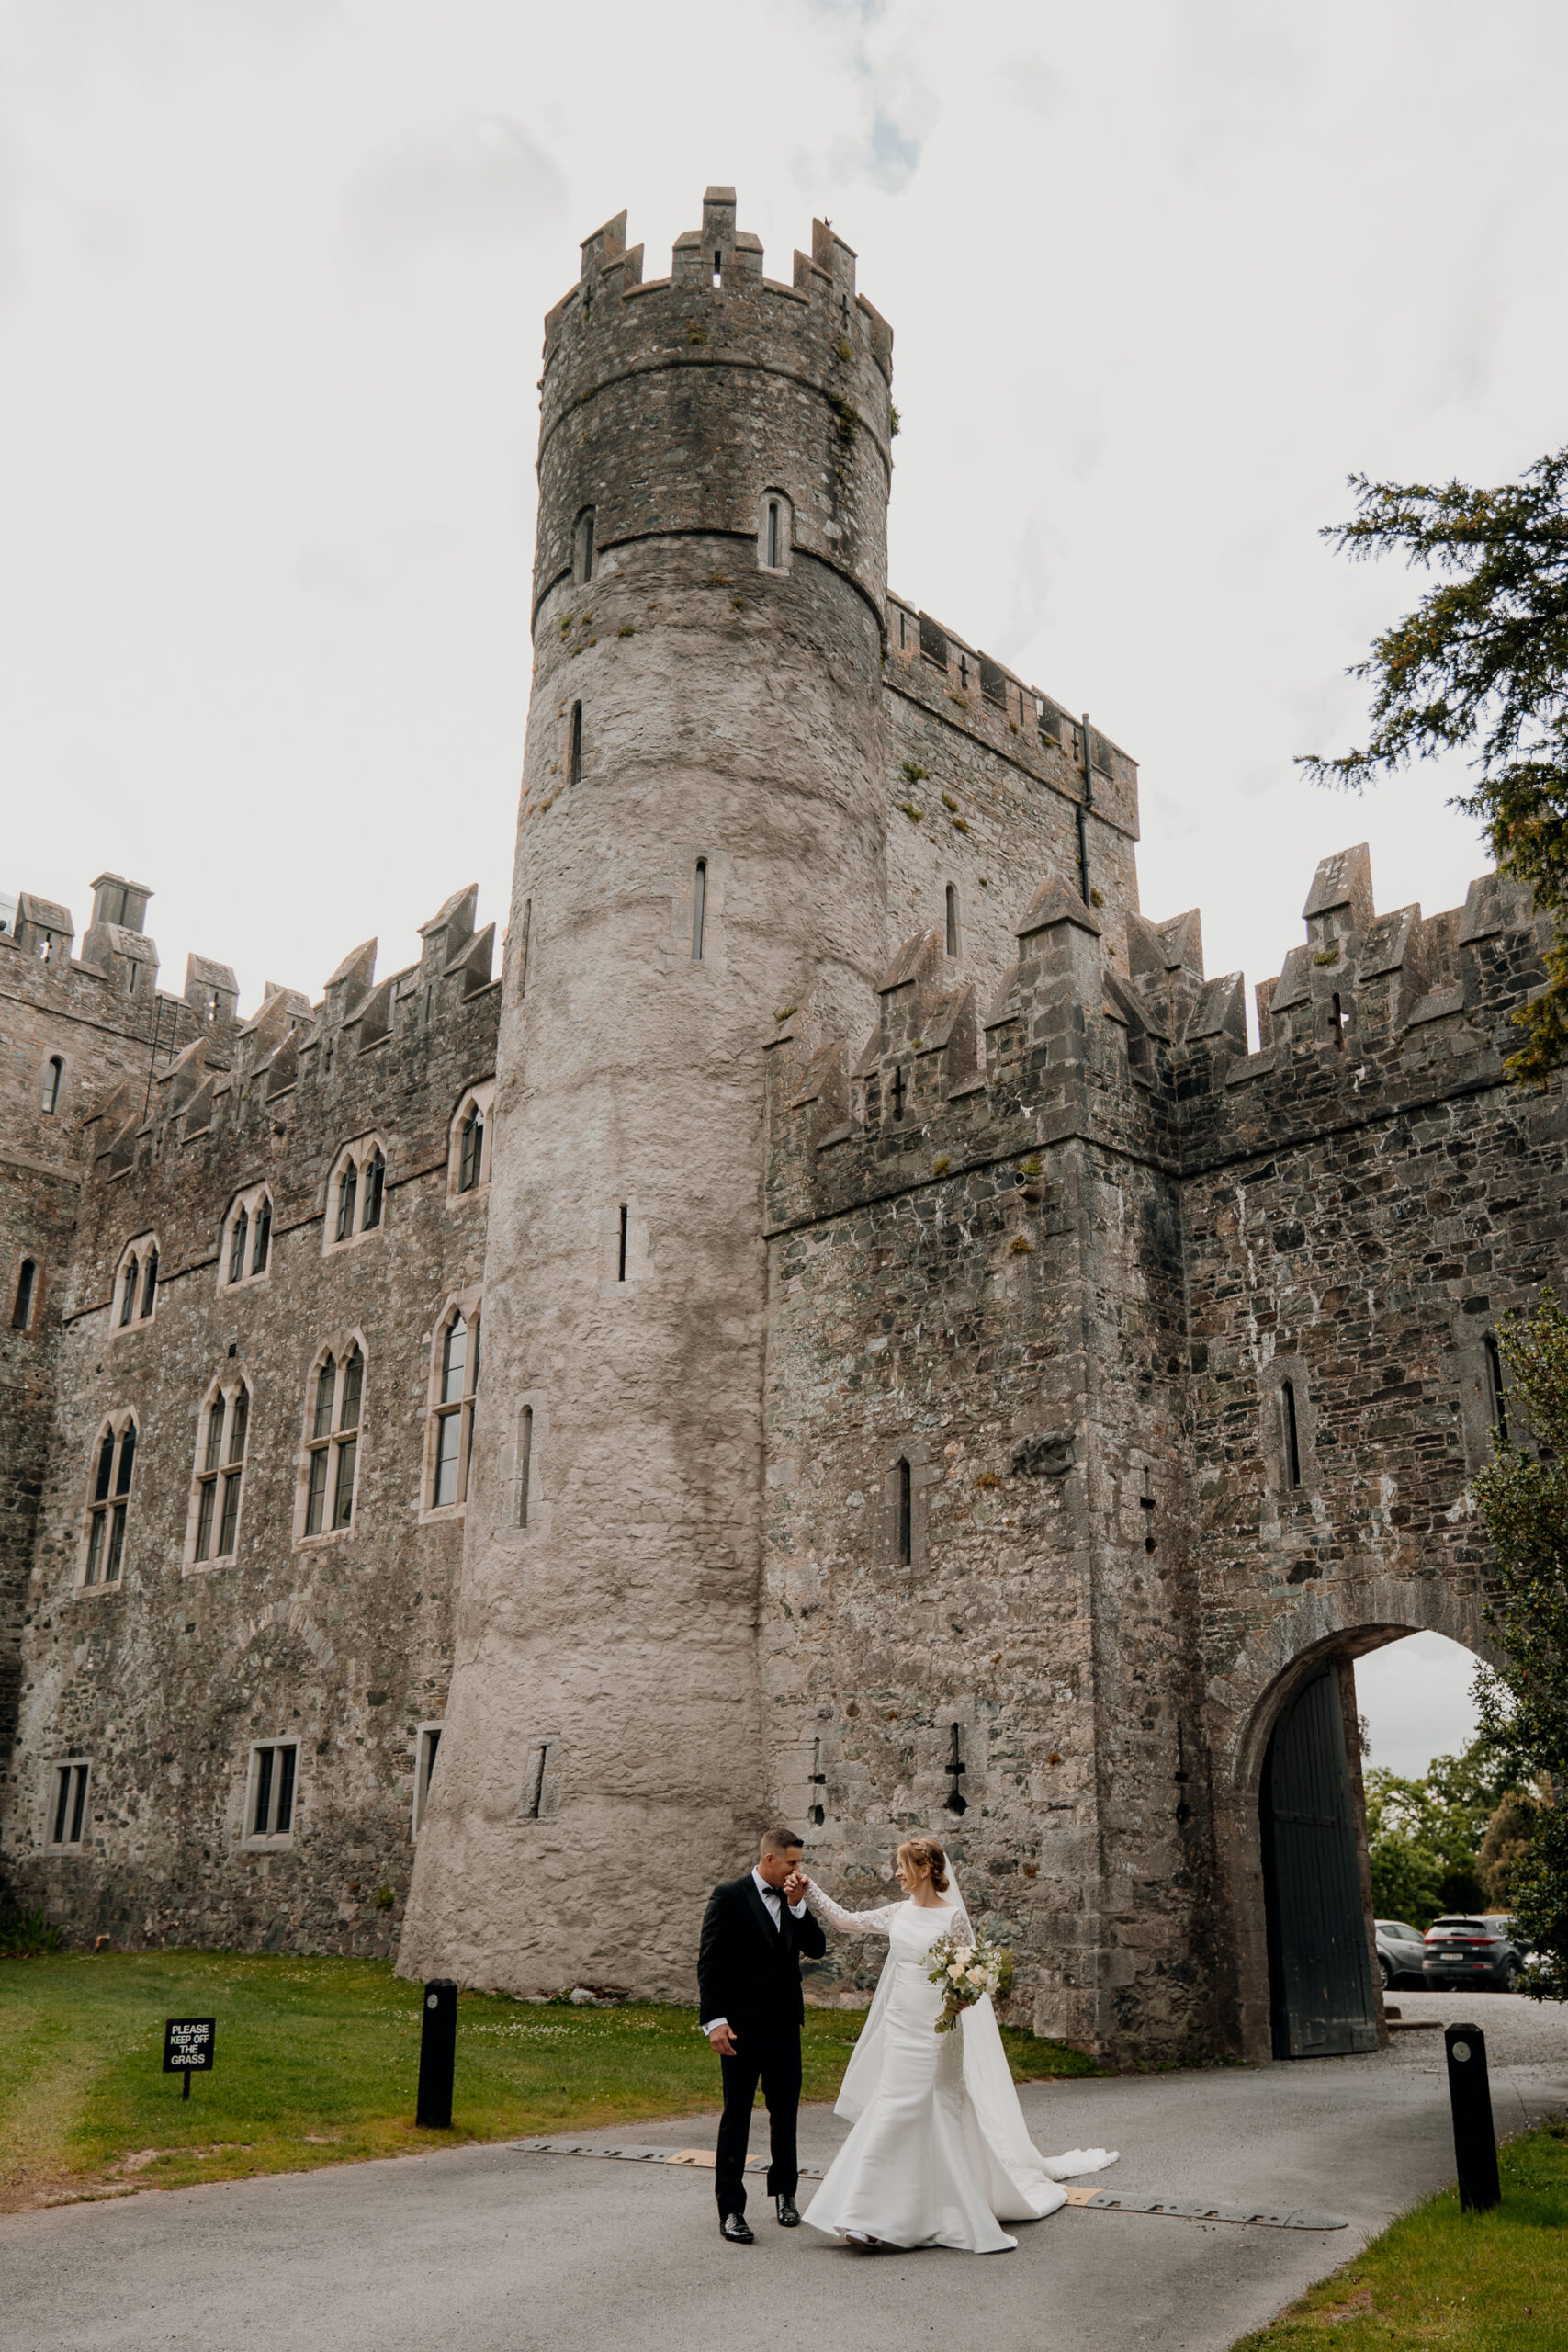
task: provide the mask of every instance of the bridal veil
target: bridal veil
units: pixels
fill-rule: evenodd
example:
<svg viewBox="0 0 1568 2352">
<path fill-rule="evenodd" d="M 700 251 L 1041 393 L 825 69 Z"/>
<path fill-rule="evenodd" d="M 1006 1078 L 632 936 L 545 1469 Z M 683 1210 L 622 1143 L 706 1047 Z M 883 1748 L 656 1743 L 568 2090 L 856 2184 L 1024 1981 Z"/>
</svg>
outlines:
<svg viewBox="0 0 1568 2352">
<path fill-rule="evenodd" d="M 1044 2158 L 1034 2146 L 1025 2124 L 991 2001 L 987 1995 L 963 2012 L 961 2022 L 964 2133 L 969 2151 L 998 2220 L 1042 2218 L 1066 2202 L 1060 2181 L 1103 2168 L 1117 2160 L 1113 2152 L 1075 2149 L 1055 2158 Z M 852 2122 L 860 2117 L 874 2096 L 882 2069 L 884 2022 L 894 1971 L 885 1968 L 843 2078 L 835 2111 Z M 948 1860 L 949 1886 L 943 1907 L 967 1918 L 954 1868 Z"/>
</svg>

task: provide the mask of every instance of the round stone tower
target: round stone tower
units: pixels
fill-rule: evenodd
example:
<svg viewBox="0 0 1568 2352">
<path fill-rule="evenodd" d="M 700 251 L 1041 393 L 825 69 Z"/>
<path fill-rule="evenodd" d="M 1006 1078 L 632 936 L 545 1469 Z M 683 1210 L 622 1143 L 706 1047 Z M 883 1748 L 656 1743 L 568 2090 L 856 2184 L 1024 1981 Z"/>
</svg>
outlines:
<svg viewBox="0 0 1568 2352">
<path fill-rule="evenodd" d="M 880 670 L 889 478 L 891 332 L 855 288 L 854 255 L 824 222 L 786 285 L 765 279 L 759 241 L 737 230 L 734 190 L 716 187 L 674 252 L 670 277 L 645 283 L 621 215 L 584 243 L 581 279 L 546 322 L 530 709 L 488 1172 L 482 1362 L 451 1691 L 401 1946 L 404 1972 L 536 1993 L 579 1982 L 690 1998 L 702 1896 L 746 1863 L 767 1802 L 756 1645 L 762 1519 L 763 1087 L 766 1045 L 784 1012 L 810 1003 L 829 1033 L 864 1031 L 886 949 Z"/>
</svg>

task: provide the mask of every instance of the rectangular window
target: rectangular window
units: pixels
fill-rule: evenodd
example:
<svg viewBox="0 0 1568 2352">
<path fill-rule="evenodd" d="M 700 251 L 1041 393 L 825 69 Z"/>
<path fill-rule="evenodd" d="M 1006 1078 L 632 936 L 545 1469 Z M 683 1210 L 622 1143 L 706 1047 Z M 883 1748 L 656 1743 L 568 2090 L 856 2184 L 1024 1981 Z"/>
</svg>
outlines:
<svg viewBox="0 0 1568 2352">
<path fill-rule="evenodd" d="M 295 1740 L 260 1744 L 252 1749 L 251 1788 L 247 1811 L 247 1836 L 253 1839 L 287 1838 L 292 1832 L 299 1746 Z"/>
<path fill-rule="evenodd" d="M 898 1564 L 908 1566 L 912 1564 L 912 1476 L 911 1466 L 907 1459 L 899 1462 L 897 1468 L 897 1555 Z"/>
<path fill-rule="evenodd" d="M 333 1526 L 335 1530 L 348 1525 L 352 1520 L 357 1439 L 348 1438 L 337 1449 L 336 1476 L 334 1485 Z"/>
<path fill-rule="evenodd" d="M 328 1449 L 324 1447 L 311 1455 L 310 1468 L 305 1528 L 306 1535 L 313 1535 L 322 1532 L 328 1466 Z"/>
<path fill-rule="evenodd" d="M 519 1523 L 525 1527 L 528 1525 L 532 1476 L 532 1461 L 534 1421 L 534 1408 L 526 1405 L 522 1411 L 519 1444 L 520 1456 L 519 1472 Z"/>
<path fill-rule="evenodd" d="M 558 1738 L 547 1737 L 530 1741 L 525 1750 L 526 1761 L 519 1808 L 520 1817 L 526 1819 L 549 1819 L 558 1815 L 562 1795 L 562 1753 Z"/>
<path fill-rule="evenodd" d="M 694 910 L 691 955 L 694 961 L 703 959 L 707 875 L 707 861 L 699 857 L 695 866 L 694 892 Z"/>
<path fill-rule="evenodd" d="M 426 1811 L 431 1783 L 442 1736 L 442 1724 L 426 1724 L 419 1727 L 417 1740 L 412 1834 L 417 1838 Z"/>
<path fill-rule="evenodd" d="M 223 1496 L 219 1544 L 219 1552 L 221 1556 L 229 1556 L 235 1549 L 241 1486 L 241 1473 L 235 1469 L 225 1474 L 222 1483 Z"/>
<path fill-rule="evenodd" d="M 453 1412 L 439 1421 L 434 1502 L 438 1509 L 457 1500 L 457 1478 L 461 1425 L 460 1413 Z"/>
<path fill-rule="evenodd" d="M 17 1284 L 11 1322 L 11 1329 L 25 1331 L 30 1320 L 37 1272 L 36 1261 L 29 1259 L 23 1261 L 19 1270 Z"/>
<path fill-rule="evenodd" d="M 57 1848 L 79 1847 L 83 1841 L 91 1764 L 87 1760 L 73 1759 L 54 1767 L 49 1845 Z"/>
<path fill-rule="evenodd" d="M 1288 1380 L 1281 1384 L 1280 1389 L 1284 1445 L 1284 1464 L 1288 1484 L 1292 1489 L 1302 1485 L 1300 1448 L 1296 1400 L 1293 1383 Z"/>
<path fill-rule="evenodd" d="M 1504 1371 L 1499 1347 L 1495 1336 L 1488 1334 L 1483 1340 L 1486 1377 L 1488 1419 L 1502 1445 L 1508 1445 L 1508 1432 Z"/>
</svg>

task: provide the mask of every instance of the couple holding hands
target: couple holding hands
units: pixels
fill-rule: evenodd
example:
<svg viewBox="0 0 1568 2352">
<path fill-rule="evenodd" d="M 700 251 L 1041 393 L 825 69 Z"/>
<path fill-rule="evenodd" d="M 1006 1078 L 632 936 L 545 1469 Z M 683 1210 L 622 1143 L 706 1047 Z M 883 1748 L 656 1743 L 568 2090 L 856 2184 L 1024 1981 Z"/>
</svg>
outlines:
<svg viewBox="0 0 1568 2352">
<path fill-rule="evenodd" d="M 974 1947 L 976 1940 L 946 1853 L 934 1838 L 914 1838 L 898 1847 L 896 1868 L 905 1899 L 856 1914 L 829 1899 L 802 1869 L 803 1840 L 777 1827 L 764 1834 L 757 1864 L 745 1876 L 715 1888 L 704 1919 L 698 1962 L 701 2026 L 720 2058 L 724 2098 L 715 2176 L 722 2236 L 732 2245 L 754 2242 L 745 2216 L 745 2165 L 752 2103 L 761 2082 L 770 2117 L 772 2155 L 766 2182 L 781 2226 L 798 2225 L 796 2120 L 801 2085 L 802 1958 L 820 1959 L 828 1950 L 824 1924 L 847 1934 L 885 1936 L 889 1948 L 875 1995 L 847 2069 L 836 2108 L 853 2126 L 803 2218 L 861 2253 L 937 2245 L 979 2253 L 1010 2250 L 1018 2243 L 999 2223 L 1044 2217 L 1066 2201 L 1059 2182 L 1116 2161 L 1102 2149 L 1043 2158 L 1029 2137 L 988 1996 L 972 2001 L 950 2031 L 952 1999 L 931 1978 L 932 1946 Z"/>
</svg>

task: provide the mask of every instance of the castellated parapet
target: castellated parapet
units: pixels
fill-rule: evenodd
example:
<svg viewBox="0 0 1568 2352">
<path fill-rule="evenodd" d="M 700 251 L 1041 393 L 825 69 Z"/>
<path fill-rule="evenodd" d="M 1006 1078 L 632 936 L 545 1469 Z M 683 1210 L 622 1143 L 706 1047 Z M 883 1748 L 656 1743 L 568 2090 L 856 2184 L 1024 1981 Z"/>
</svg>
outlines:
<svg viewBox="0 0 1568 2352">
<path fill-rule="evenodd" d="M 1483 1546 L 1468 1486 L 1506 1412 L 1495 1330 L 1568 1257 L 1568 1112 L 1506 1081 L 1512 1012 L 1543 984 L 1548 927 L 1507 875 L 1483 876 L 1451 912 L 1377 911 L 1364 848 L 1324 859 L 1249 1045 L 1243 976 L 1205 973 L 1199 913 L 1145 918 L 1136 876 L 1138 766 L 1106 731 L 885 584 L 891 338 L 825 223 L 787 286 L 769 282 L 728 189 L 711 189 L 666 278 L 646 284 L 620 218 L 597 233 L 546 332 L 532 694 L 504 954 L 461 890 L 423 927 L 419 964 L 378 980 L 374 941 L 344 956 L 317 1001 L 273 985 L 244 1018 L 227 967 L 193 957 L 182 998 L 159 996 L 142 885 L 100 876 L 80 957 L 68 910 L 24 894 L 1 944 L 5 1250 L 38 1283 L 3 1347 L 9 1387 L 8 1654 L 17 1724 L 0 1826 L 7 1882 L 78 1936 L 398 1952 L 400 1969 L 539 1996 L 575 1984 L 689 2001 L 702 1901 L 779 1814 L 808 1835 L 808 1865 L 851 1902 L 881 1900 L 898 1838 L 934 1826 L 1018 1964 L 1012 2016 L 1122 2064 L 1371 2045 L 1382 2030 L 1371 1949 L 1350 1659 L 1423 1626 L 1485 1650 Z M 1277 1729 L 1309 1690 L 1330 1703 L 1347 2001 L 1325 2023 L 1281 2010 L 1279 1864 L 1263 1879 Z M 245 1389 L 248 1419 L 231 1548 L 210 1416 Z M 863 2003 L 859 1955 L 833 1950 L 807 1997 Z M 130 1425 L 137 1433 L 118 1574 L 107 1576 Z"/>
<path fill-rule="evenodd" d="M 684 533 L 757 539 L 761 492 L 778 492 L 790 503 L 789 545 L 858 586 L 879 621 L 886 592 L 886 514 L 891 474 L 891 330 L 856 288 L 855 254 L 824 221 L 814 222 L 811 256 L 796 252 L 791 285 L 766 279 L 760 242 L 736 228 L 735 189 L 713 186 L 705 194 L 702 226 L 677 240 L 669 277 L 643 281 L 641 246 L 626 250 L 625 212 L 583 243 L 581 279 L 547 318 L 542 400 L 535 606 L 574 571 L 580 518 L 591 512 L 601 554 Z"/>
</svg>

